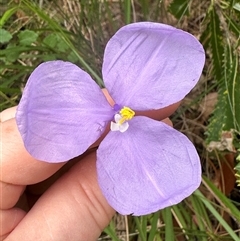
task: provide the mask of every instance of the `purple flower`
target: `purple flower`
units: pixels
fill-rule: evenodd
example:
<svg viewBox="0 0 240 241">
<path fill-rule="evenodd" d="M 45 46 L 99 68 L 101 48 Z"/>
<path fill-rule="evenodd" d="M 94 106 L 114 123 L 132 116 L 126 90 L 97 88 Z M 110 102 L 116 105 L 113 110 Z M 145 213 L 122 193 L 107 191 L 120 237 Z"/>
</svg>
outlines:
<svg viewBox="0 0 240 241">
<path fill-rule="evenodd" d="M 49 162 L 63 162 L 81 154 L 102 135 L 107 126 L 111 121 L 111 130 L 100 144 L 97 153 L 97 170 L 99 184 L 104 195 L 111 206 L 122 214 L 144 215 L 177 203 L 187 197 L 200 185 L 201 171 L 199 157 L 193 144 L 181 133 L 163 123 L 144 116 L 135 116 L 135 111 L 155 110 L 168 106 L 181 100 L 196 84 L 201 74 L 205 59 L 205 53 L 200 43 L 190 34 L 170 26 L 157 23 L 143 22 L 128 25 L 120 29 L 110 40 L 105 49 L 102 72 L 105 85 L 116 104 L 113 108 L 107 101 L 100 88 L 87 73 L 72 63 L 60 61 L 54 61 L 43 63 L 34 70 L 29 79 L 18 107 L 16 118 L 18 126 L 26 147 L 30 154 L 37 159 Z"/>
</svg>

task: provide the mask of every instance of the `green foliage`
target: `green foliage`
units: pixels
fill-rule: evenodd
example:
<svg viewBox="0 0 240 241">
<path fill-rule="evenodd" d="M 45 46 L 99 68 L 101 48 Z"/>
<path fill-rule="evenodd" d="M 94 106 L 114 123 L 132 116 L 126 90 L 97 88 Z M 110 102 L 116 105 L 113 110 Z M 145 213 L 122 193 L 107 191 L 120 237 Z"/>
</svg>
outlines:
<svg viewBox="0 0 240 241">
<path fill-rule="evenodd" d="M 222 28 L 221 30 L 220 25 L 221 27 L 219 17 L 216 10 L 213 5 L 213 7 L 209 10 L 209 13 L 207 14 L 211 15 L 208 17 L 209 21 L 210 30 L 207 29 L 209 34 L 210 33 L 211 33 L 209 37 L 210 37 L 210 46 L 212 54 L 213 66 L 213 72 L 216 77 L 216 79 L 218 82 L 221 77 L 222 73 L 221 68 L 222 70 L 222 64 L 223 52 L 224 52 L 222 39 L 223 37 Z"/>
<path fill-rule="evenodd" d="M 235 169 L 236 173 L 235 175 L 237 180 L 237 186 L 239 186 L 240 188 L 240 149 L 238 149 L 238 155 L 236 159 L 238 163 L 237 164 L 234 169 Z"/>
<path fill-rule="evenodd" d="M 238 11 L 240 12 L 240 3 L 236 3 L 238 2 L 234 3 L 233 8 Z"/>
<path fill-rule="evenodd" d="M 59 52 L 64 52 L 62 53 L 66 52 L 67 49 L 68 51 L 68 45 L 66 43 L 58 34 L 54 33 L 51 33 L 48 35 L 43 39 L 43 43 L 53 49 L 55 48 L 58 49 Z"/>
<path fill-rule="evenodd" d="M 182 18 L 185 15 L 189 16 L 189 7 L 191 3 L 191 1 L 187 0 L 176 0 L 172 1 L 169 7 L 169 11 L 178 19 Z"/>
<path fill-rule="evenodd" d="M 235 18 L 228 17 L 227 19 L 223 18 L 228 14 L 222 12 L 228 12 L 234 15 L 232 5 L 227 5 L 227 8 L 222 8 L 218 5 L 213 5 L 209 11 L 210 16 L 208 25 L 211 31 L 205 30 L 212 34 L 207 35 L 210 39 L 211 56 L 213 61 L 213 77 L 218 84 L 218 102 L 209 124 L 207 134 L 208 136 L 207 143 L 216 142 L 221 142 L 222 133 L 226 131 L 231 132 L 233 129 L 237 134 L 240 130 L 240 97 L 239 92 L 240 88 L 239 51 L 238 49 L 239 45 L 238 37 L 240 34 L 239 28 L 237 30 L 234 26 L 236 26 L 234 22 Z M 237 139 L 236 141 L 236 147 L 238 146 Z M 230 30 L 234 28 L 234 33 Z M 234 34 L 237 32 L 238 36 Z"/>
<path fill-rule="evenodd" d="M 231 238 L 231 240 L 237 241 L 239 240 L 239 239 L 238 235 L 237 235 L 223 218 L 213 205 L 209 201 L 198 189 L 195 193 L 204 204 L 206 207 L 211 213 L 225 229 L 228 233 Z M 214 236 L 213 232 L 212 234 L 209 234 L 209 236 L 213 238 Z M 228 239 L 226 240 L 230 240 L 228 236 Z M 238 210 L 238 214 L 239 216 L 239 212 Z"/>
<path fill-rule="evenodd" d="M 0 29 L 0 43 L 3 43 L 1 44 L 9 42 L 12 38 L 12 34 L 8 31 L 4 29 Z"/>
<path fill-rule="evenodd" d="M 0 20 L 0 27 L 1 29 L 4 25 L 9 19 L 13 14 L 15 14 L 18 9 L 18 7 L 16 6 L 11 8 L 10 8 L 5 11 Z"/>
<path fill-rule="evenodd" d="M 239 64 L 238 54 L 232 50 L 232 48 L 230 45 L 225 47 L 225 52 L 223 58 L 224 63 L 223 64 L 221 74 L 222 72 L 222 76 L 219 81 L 218 98 L 218 102 L 216 108 L 212 117 L 209 124 L 207 133 L 209 145 L 214 142 L 224 142 L 221 139 L 222 134 L 227 132 L 231 133 L 233 130 L 233 140 L 235 147 L 231 148 L 233 152 L 239 145 L 238 140 L 236 137 L 240 130 L 239 126 L 240 124 L 240 97 L 239 93 L 240 87 Z"/>
<path fill-rule="evenodd" d="M 27 46 L 32 44 L 36 41 L 38 37 L 38 33 L 35 32 L 30 30 L 23 30 L 25 31 L 21 31 L 18 35 L 19 41 L 19 45 Z"/>
<path fill-rule="evenodd" d="M 210 150 L 216 149 L 222 151 L 228 151 L 235 152 L 240 146 L 238 135 L 240 131 L 240 96 L 239 92 L 240 88 L 240 75 L 239 52 L 239 42 L 240 30 L 238 22 L 239 20 L 239 13 L 237 8 L 238 4 L 234 1 L 224 1 L 220 2 L 213 2 L 209 8 L 207 22 L 207 28 L 203 34 L 207 43 L 206 35 L 210 43 L 209 48 L 211 52 L 212 64 L 212 75 L 218 86 L 218 101 L 213 114 L 211 118 L 206 132 L 208 148 Z"/>
</svg>

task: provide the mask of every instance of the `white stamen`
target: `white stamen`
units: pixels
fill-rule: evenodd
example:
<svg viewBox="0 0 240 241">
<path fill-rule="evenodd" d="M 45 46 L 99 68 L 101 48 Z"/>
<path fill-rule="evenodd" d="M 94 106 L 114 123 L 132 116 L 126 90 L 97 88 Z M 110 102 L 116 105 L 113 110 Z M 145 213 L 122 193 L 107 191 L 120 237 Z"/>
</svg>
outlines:
<svg viewBox="0 0 240 241">
<path fill-rule="evenodd" d="M 124 132 L 128 129 L 129 125 L 128 122 L 123 122 L 125 123 L 120 124 L 120 121 L 122 118 L 120 114 L 116 114 L 114 117 L 115 122 L 112 121 L 110 125 L 110 129 L 113 131 L 119 131 L 123 133 Z"/>
<path fill-rule="evenodd" d="M 129 126 L 128 122 L 125 122 L 119 126 L 119 131 L 123 133 L 124 132 L 129 128 Z"/>
</svg>

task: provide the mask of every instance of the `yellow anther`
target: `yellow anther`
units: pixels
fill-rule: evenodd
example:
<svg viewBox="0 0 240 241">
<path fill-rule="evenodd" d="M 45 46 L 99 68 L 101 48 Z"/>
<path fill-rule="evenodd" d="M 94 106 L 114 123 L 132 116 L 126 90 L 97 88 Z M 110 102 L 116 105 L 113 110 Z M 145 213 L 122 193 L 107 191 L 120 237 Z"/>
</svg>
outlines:
<svg viewBox="0 0 240 241">
<path fill-rule="evenodd" d="M 133 110 L 128 107 L 124 107 L 120 110 L 120 114 L 122 118 L 121 119 L 119 122 L 121 124 L 123 124 L 125 121 L 130 120 L 134 117 L 135 113 Z"/>
</svg>

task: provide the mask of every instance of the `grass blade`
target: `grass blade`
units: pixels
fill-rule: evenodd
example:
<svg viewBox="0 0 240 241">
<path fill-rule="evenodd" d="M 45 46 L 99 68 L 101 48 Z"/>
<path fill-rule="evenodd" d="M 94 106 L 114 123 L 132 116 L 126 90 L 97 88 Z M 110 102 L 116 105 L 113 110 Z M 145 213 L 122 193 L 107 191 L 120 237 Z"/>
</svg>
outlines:
<svg viewBox="0 0 240 241">
<path fill-rule="evenodd" d="M 224 228 L 232 238 L 235 241 L 239 241 L 239 238 L 233 230 L 228 224 L 221 216 L 219 213 L 213 206 L 208 199 L 204 197 L 202 193 L 198 190 L 196 190 L 194 194 L 195 195 L 199 197 L 200 199 L 208 209 L 211 213 L 218 221 Z"/>
</svg>

